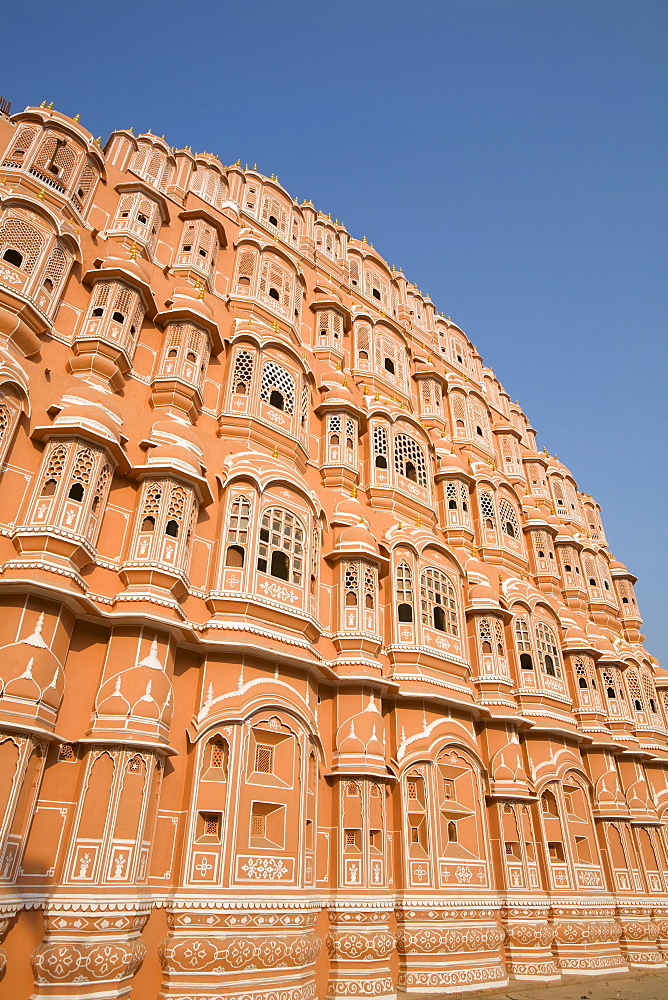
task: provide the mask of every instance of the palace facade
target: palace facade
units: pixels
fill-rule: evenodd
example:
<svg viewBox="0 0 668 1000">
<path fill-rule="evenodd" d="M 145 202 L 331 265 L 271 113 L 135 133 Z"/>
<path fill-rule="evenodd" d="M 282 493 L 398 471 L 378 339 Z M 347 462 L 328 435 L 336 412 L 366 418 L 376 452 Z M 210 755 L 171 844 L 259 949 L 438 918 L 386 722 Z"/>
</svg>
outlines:
<svg viewBox="0 0 668 1000">
<path fill-rule="evenodd" d="M 668 960 L 668 677 L 645 650 L 632 573 L 609 552 L 598 507 L 556 457 L 536 448 L 534 430 L 461 329 L 368 244 L 307 202 L 293 201 L 275 177 L 128 130 L 114 132 L 104 147 L 79 122 L 44 105 L 0 120 L 0 923 L 4 937 L 1 997 L 60 1000 L 332 1000 L 502 985 L 508 981 L 663 966 Z"/>
</svg>

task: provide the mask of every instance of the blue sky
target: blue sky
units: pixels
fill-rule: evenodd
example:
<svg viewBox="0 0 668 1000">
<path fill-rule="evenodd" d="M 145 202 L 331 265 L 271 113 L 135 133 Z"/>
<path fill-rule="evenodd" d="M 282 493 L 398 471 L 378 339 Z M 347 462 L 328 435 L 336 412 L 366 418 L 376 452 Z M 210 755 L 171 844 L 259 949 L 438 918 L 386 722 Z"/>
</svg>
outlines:
<svg viewBox="0 0 668 1000">
<path fill-rule="evenodd" d="M 366 237 L 464 329 L 539 430 L 539 441 L 569 466 L 581 486 L 600 501 L 612 551 L 639 576 L 638 591 L 648 649 L 668 664 L 666 465 L 664 443 L 668 362 L 665 331 L 666 127 L 668 5 L 664 2 L 600 0 L 337 0 L 256 0 L 252 3 L 64 3 L 28 2 L 4 11 L 0 92 L 13 101 L 13 111 L 46 100 L 80 120 L 97 135 L 128 126 L 165 135 L 172 145 L 216 152 L 224 162 L 247 161 L 276 174 L 291 193 L 342 220 L 353 235 Z"/>
</svg>

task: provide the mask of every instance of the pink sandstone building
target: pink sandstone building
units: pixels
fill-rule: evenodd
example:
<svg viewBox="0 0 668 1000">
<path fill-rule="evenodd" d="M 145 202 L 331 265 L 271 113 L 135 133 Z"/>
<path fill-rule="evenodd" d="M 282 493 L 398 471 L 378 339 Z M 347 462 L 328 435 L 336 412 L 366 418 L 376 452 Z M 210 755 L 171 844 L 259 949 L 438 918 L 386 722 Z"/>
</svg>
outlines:
<svg viewBox="0 0 668 1000">
<path fill-rule="evenodd" d="M 0 120 L 0 914 L 4 970 L 0 996 L 17 1000 L 316 1000 L 438 992 L 664 965 L 668 960 L 668 678 L 645 651 L 632 573 L 608 551 L 598 506 L 557 458 L 536 449 L 534 431 L 465 334 L 403 275 L 334 219 L 290 197 L 275 177 L 123 129 L 102 146 L 79 122 L 43 105 Z"/>
</svg>

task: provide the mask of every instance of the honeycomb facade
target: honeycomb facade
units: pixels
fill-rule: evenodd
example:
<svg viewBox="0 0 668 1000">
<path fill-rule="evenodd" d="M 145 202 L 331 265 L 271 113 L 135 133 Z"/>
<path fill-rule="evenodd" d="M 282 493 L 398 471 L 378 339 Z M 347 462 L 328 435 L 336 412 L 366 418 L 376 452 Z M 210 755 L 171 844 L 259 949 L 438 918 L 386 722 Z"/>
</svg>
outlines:
<svg viewBox="0 0 668 1000">
<path fill-rule="evenodd" d="M 163 138 L 116 131 L 104 147 L 77 121 L 44 106 L 0 119 L 0 873 L 5 997 L 159 1000 L 393 998 L 398 990 L 438 992 L 666 964 L 668 957 L 668 678 L 645 651 L 632 574 L 608 551 L 599 509 L 557 458 L 536 449 L 534 431 L 463 332 L 368 244 L 255 170 L 169 147 Z"/>
</svg>

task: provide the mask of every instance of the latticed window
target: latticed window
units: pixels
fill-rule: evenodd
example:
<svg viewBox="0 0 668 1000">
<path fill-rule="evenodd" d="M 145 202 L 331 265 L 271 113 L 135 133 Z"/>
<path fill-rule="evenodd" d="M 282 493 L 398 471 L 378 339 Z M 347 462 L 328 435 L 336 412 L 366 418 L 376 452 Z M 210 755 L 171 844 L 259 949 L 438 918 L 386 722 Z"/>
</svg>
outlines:
<svg viewBox="0 0 668 1000">
<path fill-rule="evenodd" d="M 599 588 L 598 575 L 596 561 L 593 555 L 589 554 L 585 554 L 583 557 L 583 564 L 588 585 L 592 588 L 597 589 Z"/>
<path fill-rule="evenodd" d="M 634 711 L 641 713 L 644 709 L 642 694 L 639 680 L 637 672 L 634 668 L 629 667 L 625 672 L 625 677 L 631 701 Z"/>
<path fill-rule="evenodd" d="M 466 347 L 460 339 L 455 337 L 450 337 L 450 356 L 452 361 L 456 366 L 465 370 L 467 369 L 468 356 L 468 352 Z"/>
<path fill-rule="evenodd" d="M 407 562 L 402 560 L 397 567 L 396 574 L 396 595 L 397 613 L 399 622 L 409 623 L 413 621 L 413 608 L 414 604 L 413 581 L 413 577 L 411 569 Z"/>
<path fill-rule="evenodd" d="M 165 190 L 171 179 L 173 168 L 165 151 L 147 144 L 142 143 L 134 155 L 129 168 L 146 179 L 149 183 L 154 184 L 160 191 Z"/>
<path fill-rule="evenodd" d="M 21 409 L 17 402 L 7 396 L 0 396 L 0 463 L 3 462 L 8 452 L 13 434 L 21 414 Z"/>
<path fill-rule="evenodd" d="M 420 385 L 420 398 L 423 411 L 427 414 L 433 414 L 440 413 L 442 402 L 441 386 L 436 380 L 430 379 L 422 379 Z"/>
<path fill-rule="evenodd" d="M 202 219 L 196 219 L 185 223 L 176 260 L 177 265 L 193 267 L 198 269 L 207 275 L 214 271 L 219 245 L 218 237 L 214 227 L 208 224 Z"/>
<path fill-rule="evenodd" d="M 490 620 L 486 618 L 482 618 L 478 620 L 478 635 L 480 647 L 483 654 L 492 654 L 493 650 L 492 643 L 493 639 L 492 634 L 492 628 Z"/>
<path fill-rule="evenodd" d="M 479 503 L 482 521 L 486 529 L 491 530 L 495 529 L 495 521 L 496 517 L 493 498 L 491 493 L 487 492 L 483 492 L 479 494 Z"/>
<path fill-rule="evenodd" d="M 563 484 L 564 501 L 569 517 L 581 523 L 582 517 L 576 490 L 573 484 L 566 479 Z"/>
<path fill-rule="evenodd" d="M 642 672 L 642 684 L 645 697 L 646 705 L 649 706 L 650 712 L 654 715 L 658 715 L 658 709 L 657 696 L 654 681 L 650 672 L 644 669 Z"/>
<path fill-rule="evenodd" d="M 456 436 L 465 438 L 469 436 L 467 424 L 467 411 L 464 397 L 458 394 L 451 395 L 451 405 L 453 421 Z"/>
<path fill-rule="evenodd" d="M 637 612 L 637 604 L 632 583 L 626 579 L 619 579 L 617 583 L 618 592 L 620 596 L 622 608 L 622 612 L 626 615 L 630 615 L 634 612 Z"/>
<path fill-rule="evenodd" d="M 576 583 L 576 585 L 581 586 L 581 573 L 579 563 L 579 558 L 577 552 L 573 547 L 568 546 L 560 547 L 559 548 L 559 555 L 564 573 L 566 576 L 567 583 Z"/>
<path fill-rule="evenodd" d="M 133 549 L 134 558 L 179 566 L 183 561 L 188 550 L 192 528 L 197 511 L 192 487 L 177 484 L 168 479 L 144 483 L 142 501 L 139 508 L 135 541 Z"/>
<path fill-rule="evenodd" d="M 409 435 L 402 433 L 397 433 L 394 439 L 394 461 L 395 471 L 400 475 L 416 483 L 420 486 L 426 488 L 427 484 L 427 474 L 424 453 L 422 447 Z"/>
<path fill-rule="evenodd" d="M 542 466 L 537 463 L 529 463 L 527 467 L 528 471 L 530 488 L 533 495 L 537 496 L 548 497 L 548 491 L 547 480 Z"/>
<path fill-rule="evenodd" d="M 376 331 L 375 336 L 375 365 L 377 373 L 395 384 L 404 384 L 406 376 L 406 356 L 404 346 L 396 340 L 389 334 Z"/>
<path fill-rule="evenodd" d="M 199 164 L 192 178 L 192 190 L 199 195 L 202 199 L 215 207 L 219 207 L 223 191 L 223 181 L 221 176 L 214 169 L 205 167 Z"/>
<path fill-rule="evenodd" d="M 506 499 L 501 497 L 498 504 L 499 516 L 503 533 L 508 536 L 515 539 L 519 539 L 520 532 L 517 513 L 515 507 Z"/>
<path fill-rule="evenodd" d="M 494 625 L 494 629 L 497 652 L 500 656 L 505 656 L 505 647 L 502 624 L 495 618 Z"/>
<path fill-rule="evenodd" d="M 54 178 L 62 188 L 67 186 L 73 174 L 78 158 L 77 154 L 62 136 L 47 132 L 40 146 L 33 165 L 45 174 L 53 184 Z"/>
<path fill-rule="evenodd" d="M 480 403 L 470 400 L 469 405 L 471 426 L 473 431 L 472 436 L 473 439 L 483 443 L 487 448 L 491 447 L 491 436 L 489 426 L 489 417 L 487 412 Z"/>
<path fill-rule="evenodd" d="M 341 350 L 343 337 L 343 322 L 341 314 L 331 309 L 319 310 L 317 314 L 317 327 L 316 342 L 319 347 L 333 347 Z"/>
<path fill-rule="evenodd" d="M 282 508 L 273 508 L 266 511 L 262 517 L 257 565 L 258 570 L 300 586 L 303 582 L 305 531 L 303 524 L 293 513 Z"/>
<path fill-rule="evenodd" d="M 526 619 L 520 617 L 515 620 L 515 640 L 520 659 L 520 669 L 533 670 L 532 647 L 528 623 Z"/>
<path fill-rule="evenodd" d="M 345 563 L 344 570 L 344 585 L 345 603 L 346 607 L 357 607 L 359 602 L 359 575 L 357 563 Z"/>
<path fill-rule="evenodd" d="M 445 489 L 448 514 L 448 519 L 450 523 L 457 523 L 460 514 L 463 524 L 470 525 L 469 496 L 468 490 L 464 483 L 453 481 L 447 481 Z"/>
<path fill-rule="evenodd" d="M 386 309 L 389 309 L 388 286 L 388 282 L 377 272 L 365 264 L 364 271 L 364 290 L 365 296 L 373 302 L 377 302 Z"/>
<path fill-rule="evenodd" d="M 226 541 L 227 545 L 226 556 L 226 566 L 241 567 L 245 564 L 246 549 L 249 538 L 251 511 L 251 502 L 244 496 L 237 496 L 231 502 L 228 515 Z"/>
<path fill-rule="evenodd" d="M 377 468 L 388 469 L 388 436 L 387 429 L 381 425 L 376 425 L 373 429 L 374 466 Z"/>
<path fill-rule="evenodd" d="M 295 284 L 294 276 L 283 266 L 279 262 L 277 258 L 271 255 L 263 255 L 259 285 L 259 294 L 261 299 L 274 310 L 292 320 L 293 315 Z"/>
<path fill-rule="evenodd" d="M 91 515 L 87 535 L 89 539 L 93 540 L 98 523 L 106 502 L 113 475 L 112 467 L 107 463 L 103 467 L 98 477 L 93 496 L 91 508 Z"/>
<path fill-rule="evenodd" d="M 260 218 L 264 225 L 283 239 L 287 241 L 288 229 L 288 219 L 286 210 L 278 198 L 271 195 L 266 195 L 263 200 Z"/>
<path fill-rule="evenodd" d="M 11 217 L 4 219 L 0 228 L 0 260 L 10 264 L 28 275 L 33 273 L 45 246 L 45 236 L 21 218 Z"/>
<path fill-rule="evenodd" d="M 367 610 L 374 610 L 376 605 L 376 597 L 378 588 L 377 579 L 377 572 L 375 568 L 370 566 L 365 566 L 364 571 L 364 605 Z"/>
<path fill-rule="evenodd" d="M 192 323 L 169 324 L 158 374 L 170 378 L 180 378 L 199 388 L 203 383 L 210 355 L 210 346 L 207 332 L 202 328 Z"/>
<path fill-rule="evenodd" d="M 371 328 L 369 324 L 365 323 L 357 323 L 355 327 L 357 365 L 362 370 L 368 370 L 371 353 Z"/>
<path fill-rule="evenodd" d="M 274 747 L 272 746 L 257 744 L 255 750 L 255 754 L 254 771 L 261 773 L 272 774 L 274 769 Z"/>
<path fill-rule="evenodd" d="M 545 673 L 551 676 L 560 677 L 561 675 L 559 652 L 555 635 L 552 629 L 543 622 L 537 622 L 535 630 L 536 645 L 540 662 Z"/>
<path fill-rule="evenodd" d="M 431 627 L 455 636 L 459 635 L 458 615 L 454 589 L 446 575 L 439 570 L 432 568 L 428 568 L 422 572 L 420 589 L 421 597 L 422 623 L 426 626 Z"/>
<path fill-rule="evenodd" d="M 251 390 L 255 356 L 253 352 L 241 349 L 237 351 L 234 364 L 232 380 L 232 392 L 238 395 L 249 395 Z"/>
<path fill-rule="evenodd" d="M 260 394 L 261 399 L 274 407 L 290 414 L 294 414 L 295 398 L 295 380 L 289 372 L 274 361 L 266 361 L 263 367 Z"/>
<path fill-rule="evenodd" d="M 21 125 L 18 130 L 11 145 L 2 162 L 2 167 L 22 167 L 26 161 L 26 157 L 32 144 L 40 131 L 37 126 Z"/>
<path fill-rule="evenodd" d="M 551 480 L 556 512 L 561 517 L 568 516 L 568 511 L 565 503 L 562 480 L 557 478 L 553 478 Z"/>
<path fill-rule="evenodd" d="M 351 284 L 355 287 L 360 287 L 360 263 L 358 259 L 352 256 L 349 261 L 349 271 Z"/>
<path fill-rule="evenodd" d="M 253 250 L 241 250 L 238 255 L 237 262 L 237 270 L 235 284 L 235 293 L 249 296 L 254 294 L 254 282 L 257 264 L 257 252 Z"/>
<path fill-rule="evenodd" d="M 148 250 L 152 251 L 157 240 L 161 222 L 160 206 L 141 192 L 137 192 L 132 194 L 124 195 L 120 200 L 110 231 L 117 232 L 125 232 L 140 240 Z"/>
</svg>

